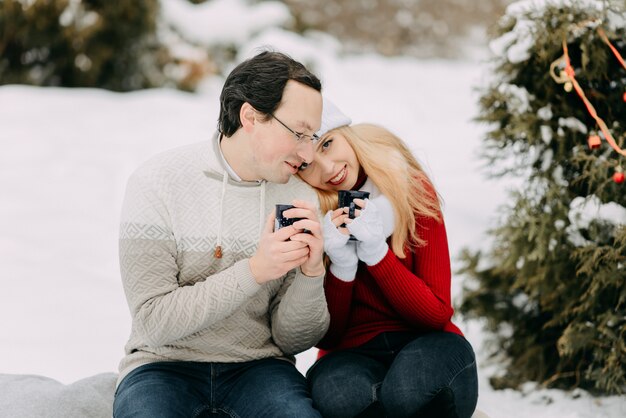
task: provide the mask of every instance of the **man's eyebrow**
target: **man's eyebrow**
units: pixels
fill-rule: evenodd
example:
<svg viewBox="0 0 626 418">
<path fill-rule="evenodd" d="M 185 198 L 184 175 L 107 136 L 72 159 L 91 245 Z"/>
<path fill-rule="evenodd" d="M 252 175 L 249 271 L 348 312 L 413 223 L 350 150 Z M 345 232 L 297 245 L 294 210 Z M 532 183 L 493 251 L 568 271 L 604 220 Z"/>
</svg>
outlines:
<svg viewBox="0 0 626 418">
<path fill-rule="evenodd" d="M 295 123 L 298 128 L 302 128 L 306 129 L 310 131 L 314 131 L 313 130 L 310 124 L 307 122 L 303 120 L 297 120 Z"/>
</svg>

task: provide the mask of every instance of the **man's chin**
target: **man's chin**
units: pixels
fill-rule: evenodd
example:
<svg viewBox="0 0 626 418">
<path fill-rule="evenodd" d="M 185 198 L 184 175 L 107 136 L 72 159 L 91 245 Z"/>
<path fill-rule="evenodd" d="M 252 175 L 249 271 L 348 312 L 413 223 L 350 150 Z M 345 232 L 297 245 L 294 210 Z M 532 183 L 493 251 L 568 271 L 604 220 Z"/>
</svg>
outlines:
<svg viewBox="0 0 626 418">
<path fill-rule="evenodd" d="M 288 183 L 292 175 L 289 173 L 283 173 L 279 174 L 277 173 L 271 176 L 267 176 L 265 180 L 268 182 L 273 183 L 280 184 L 284 184 Z"/>
<path fill-rule="evenodd" d="M 287 184 L 289 181 L 291 177 L 291 175 L 287 175 L 287 176 L 276 180 L 274 183 L 281 184 Z"/>
</svg>

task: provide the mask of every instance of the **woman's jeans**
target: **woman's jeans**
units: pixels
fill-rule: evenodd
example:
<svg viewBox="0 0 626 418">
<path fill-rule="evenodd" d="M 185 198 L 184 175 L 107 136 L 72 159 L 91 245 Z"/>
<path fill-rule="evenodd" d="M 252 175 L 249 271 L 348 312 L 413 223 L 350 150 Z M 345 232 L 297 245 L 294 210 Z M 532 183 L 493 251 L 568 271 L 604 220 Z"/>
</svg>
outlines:
<svg viewBox="0 0 626 418">
<path fill-rule="evenodd" d="M 477 371 L 473 349 L 466 339 L 454 333 L 436 332 L 420 335 L 402 332 L 390 332 L 381 334 L 358 348 L 334 351 L 319 359 L 307 373 L 307 377 L 314 405 L 325 418 L 344 417 L 384 417 L 395 418 L 410 417 L 469 418 L 475 410 L 478 394 Z"/>
<path fill-rule="evenodd" d="M 292 364 L 284 360 L 270 358 L 242 363 L 157 362 L 145 365 L 133 370 L 122 380 L 116 392 L 113 410 L 113 418 L 140 417 L 152 418 L 239 417 L 243 418 L 272 417 L 313 417 L 320 418 L 319 412 L 313 409 L 305 379 Z"/>
</svg>

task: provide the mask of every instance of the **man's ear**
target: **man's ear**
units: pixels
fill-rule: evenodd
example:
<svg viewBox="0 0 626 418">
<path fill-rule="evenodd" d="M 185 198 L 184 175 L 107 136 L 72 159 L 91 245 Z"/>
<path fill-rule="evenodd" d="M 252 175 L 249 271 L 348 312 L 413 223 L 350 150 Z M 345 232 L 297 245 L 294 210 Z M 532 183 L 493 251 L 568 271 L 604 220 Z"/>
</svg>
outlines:
<svg viewBox="0 0 626 418">
<path fill-rule="evenodd" d="M 256 110 L 248 102 L 244 102 L 241 107 L 239 116 L 241 121 L 242 127 L 246 132 L 250 133 L 254 127 L 257 122 L 256 115 Z"/>
</svg>

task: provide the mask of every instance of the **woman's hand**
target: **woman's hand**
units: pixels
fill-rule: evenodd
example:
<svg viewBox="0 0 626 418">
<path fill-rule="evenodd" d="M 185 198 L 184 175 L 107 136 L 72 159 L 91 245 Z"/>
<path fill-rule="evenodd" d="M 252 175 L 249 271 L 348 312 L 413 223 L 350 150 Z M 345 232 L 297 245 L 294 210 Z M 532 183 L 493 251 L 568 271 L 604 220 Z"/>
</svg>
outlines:
<svg viewBox="0 0 626 418">
<path fill-rule="evenodd" d="M 359 242 L 356 247 L 357 251 L 357 257 L 368 265 L 374 265 L 380 262 L 385 256 L 389 248 L 386 242 L 387 235 L 385 229 L 389 230 L 389 227 L 385 228 L 385 223 L 377 206 L 377 202 L 373 200 L 367 200 L 355 199 L 353 202 L 364 209 L 355 211 L 356 218 L 346 220 L 346 225 L 351 234 L 355 236 Z M 386 198 L 385 199 L 386 203 L 380 205 L 386 213 L 391 206 Z M 394 210 L 391 210 L 392 215 Z"/>
<path fill-rule="evenodd" d="M 324 250 L 331 261 L 330 270 L 336 277 L 344 281 L 353 281 L 355 277 L 358 266 L 358 260 L 355 243 L 349 241 L 349 234 L 345 227 L 340 227 L 348 220 L 348 215 L 343 213 L 342 208 L 336 210 L 327 212 L 322 222 L 322 230 L 324 238 Z"/>
</svg>

